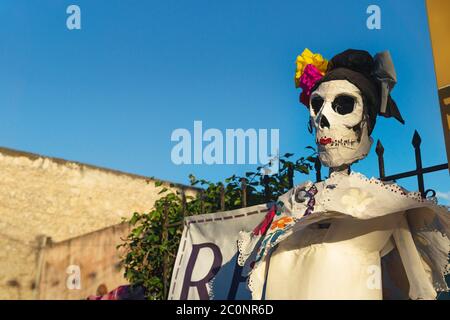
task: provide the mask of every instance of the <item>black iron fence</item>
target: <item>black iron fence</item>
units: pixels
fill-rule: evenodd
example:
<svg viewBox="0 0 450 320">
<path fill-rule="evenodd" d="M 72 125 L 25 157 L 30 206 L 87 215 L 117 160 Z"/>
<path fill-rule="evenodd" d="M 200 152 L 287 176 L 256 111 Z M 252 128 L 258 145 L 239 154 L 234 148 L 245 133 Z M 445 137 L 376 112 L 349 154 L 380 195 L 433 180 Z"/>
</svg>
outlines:
<svg viewBox="0 0 450 320">
<path fill-rule="evenodd" d="M 378 140 L 375 151 L 378 157 L 379 171 L 380 180 L 385 181 L 393 181 L 404 178 L 412 177 L 417 176 L 418 189 L 422 197 L 424 198 L 428 196 L 435 196 L 436 194 L 433 189 L 425 189 L 424 180 L 424 174 L 438 171 L 443 170 L 447 170 L 449 167 L 448 163 L 439 164 L 427 167 L 423 167 L 422 161 L 421 150 L 421 144 L 422 140 L 418 132 L 416 130 L 413 135 L 412 144 L 414 150 L 416 166 L 415 170 L 408 171 L 391 175 L 386 176 L 385 172 L 384 155 L 384 148 L 380 140 Z"/>
</svg>

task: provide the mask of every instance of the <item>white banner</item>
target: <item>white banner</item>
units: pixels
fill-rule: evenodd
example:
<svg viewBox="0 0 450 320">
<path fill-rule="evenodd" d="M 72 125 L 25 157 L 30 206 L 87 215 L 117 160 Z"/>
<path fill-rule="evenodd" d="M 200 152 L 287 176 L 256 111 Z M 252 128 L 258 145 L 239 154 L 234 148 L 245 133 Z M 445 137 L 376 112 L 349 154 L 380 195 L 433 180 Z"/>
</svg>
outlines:
<svg viewBox="0 0 450 320">
<path fill-rule="evenodd" d="M 267 211 L 267 206 L 264 204 L 230 211 L 187 217 L 173 271 L 168 299 L 173 300 L 198 300 L 215 299 L 220 300 L 251 299 L 251 295 L 246 286 L 246 279 L 241 276 L 242 268 L 238 266 L 237 261 L 238 252 L 237 247 L 238 233 L 243 230 L 251 231 L 262 221 Z"/>
</svg>

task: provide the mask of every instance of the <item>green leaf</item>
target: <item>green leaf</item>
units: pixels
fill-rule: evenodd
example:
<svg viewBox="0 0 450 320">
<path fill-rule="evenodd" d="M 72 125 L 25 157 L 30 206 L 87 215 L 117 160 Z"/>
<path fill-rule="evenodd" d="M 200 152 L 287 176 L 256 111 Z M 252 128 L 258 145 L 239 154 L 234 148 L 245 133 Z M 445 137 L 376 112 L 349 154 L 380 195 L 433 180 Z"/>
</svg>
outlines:
<svg viewBox="0 0 450 320">
<path fill-rule="evenodd" d="M 165 187 L 159 191 L 158 194 L 161 194 L 167 192 L 169 189 Z"/>
<path fill-rule="evenodd" d="M 135 212 L 130 220 L 130 225 L 135 225 L 137 221 L 138 221 L 140 217 L 139 213 Z"/>
</svg>

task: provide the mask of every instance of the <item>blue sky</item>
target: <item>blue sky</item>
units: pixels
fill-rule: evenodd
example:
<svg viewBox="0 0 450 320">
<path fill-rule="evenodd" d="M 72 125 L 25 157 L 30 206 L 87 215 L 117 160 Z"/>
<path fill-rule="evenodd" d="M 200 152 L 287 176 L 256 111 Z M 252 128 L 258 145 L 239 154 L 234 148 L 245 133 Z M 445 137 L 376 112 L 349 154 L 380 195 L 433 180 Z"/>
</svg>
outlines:
<svg viewBox="0 0 450 320">
<path fill-rule="evenodd" d="M 192 129 L 194 120 L 202 120 L 204 128 L 257 128 L 280 128 L 280 151 L 307 156 L 306 146 L 314 142 L 306 127 L 308 116 L 306 108 L 298 103 L 299 92 L 294 86 L 295 57 L 306 47 L 329 58 L 348 48 L 363 49 L 373 53 L 390 49 L 398 75 L 398 83 L 392 94 L 398 105 L 406 122 L 404 126 L 392 119 L 379 118 L 373 136 L 384 143 L 387 175 L 413 169 L 415 165 L 411 139 L 415 128 L 422 136 L 424 166 L 447 162 L 437 97 L 436 84 L 424 0 L 400 1 L 282 1 L 162 1 L 41 1 L 3 0 L 0 5 L 0 118 L 0 146 L 83 162 L 134 173 L 185 183 L 189 173 L 212 180 L 220 180 L 234 173 L 242 174 L 255 166 L 235 165 L 176 165 L 171 162 L 170 153 L 174 144 L 170 139 L 172 131 L 178 128 Z M 448 171 L 425 175 L 425 185 L 449 196 L 450 187 Z M 366 26 L 366 9 L 372 3 L 381 7 L 382 30 L 369 30 Z M 80 6 L 82 29 L 69 31 L 66 27 L 66 9 L 71 3 Z M 369 176 L 378 176 L 377 160 L 374 151 L 369 157 L 352 168 Z M 415 179 L 398 181 L 409 189 L 416 189 Z"/>
</svg>

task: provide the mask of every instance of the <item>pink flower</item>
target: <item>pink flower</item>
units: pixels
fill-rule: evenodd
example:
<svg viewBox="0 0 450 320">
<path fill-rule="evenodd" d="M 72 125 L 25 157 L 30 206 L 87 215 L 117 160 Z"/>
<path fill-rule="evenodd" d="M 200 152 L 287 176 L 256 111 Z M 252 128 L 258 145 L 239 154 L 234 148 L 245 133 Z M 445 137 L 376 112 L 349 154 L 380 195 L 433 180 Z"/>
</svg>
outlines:
<svg viewBox="0 0 450 320">
<path fill-rule="evenodd" d="M 309 64 L 305 67 L 304 71 L 299 80 L 299 87 L 303 89 L 303 90 L 300 97 L 301 102 L 308 107 L 309 107 L 309 101 L 311 93 L 311 91 L 314 86 L 323 76 L 319 70 L 313 65 Z"/>
</svg>

